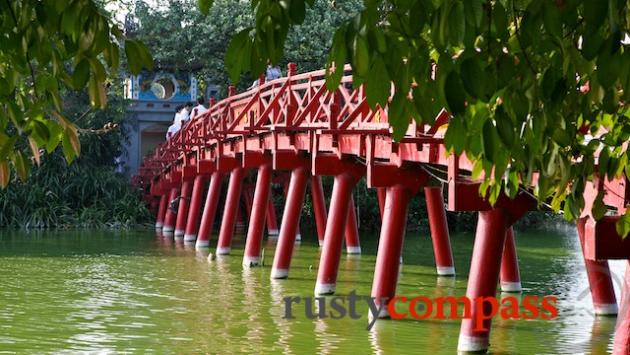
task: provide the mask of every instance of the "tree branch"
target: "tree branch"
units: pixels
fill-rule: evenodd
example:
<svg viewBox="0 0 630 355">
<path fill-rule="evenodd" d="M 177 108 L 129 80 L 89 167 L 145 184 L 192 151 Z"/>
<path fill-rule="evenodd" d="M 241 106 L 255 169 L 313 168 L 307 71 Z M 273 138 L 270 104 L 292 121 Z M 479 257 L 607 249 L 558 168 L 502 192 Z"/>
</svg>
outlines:
<svg viewBox="0 0 630 355">
<path fill-rule="evenodd" d="M 520 48 L 528 65 L 528 66 L 534 75 L 538 74 L 537 73 L 532 63 L 529 58 L 525 49 L 522 44 L 520 37 L 520 30 L 517 17 L 516 16 L 516 9 L 514 4 L 514 0 L 511 1 L 512 9 L 512 13 L 515 26 L 517 40 Z"/>
<path fill-rule="evenodd" d="M 36 84 L 35 73 L 31 60 L 30 56 L 27 49 L 26 53 L 25 54 L 30 71 L 34 93 L 37 98 L 39 96 L 37 90 Z M 19 27 L 17 17 L 13 8 L 9 0 L 5 0 L 5 2 L 10 12 L 15 25 L 16 31 L 19 32 Z"/>
</svg>

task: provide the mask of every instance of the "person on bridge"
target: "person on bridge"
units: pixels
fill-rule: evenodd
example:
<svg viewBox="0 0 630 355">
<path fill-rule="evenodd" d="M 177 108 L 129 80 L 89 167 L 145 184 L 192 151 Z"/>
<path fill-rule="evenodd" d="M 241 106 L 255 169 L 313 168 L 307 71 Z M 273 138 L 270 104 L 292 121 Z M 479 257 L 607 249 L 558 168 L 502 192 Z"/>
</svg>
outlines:
<svg viewBox="0 0 630 355">
<path fill-rule="evenodd" d="M 269 81 L 281 78 L 282 74 L 281 70 L 279 66 L 274 66 L 270 63 L 268 63 L 267 68 L 265 74 L 265 81 Z M 249 90 L 253 89 L 261 84 L 259 79 L 256 79 L 248 89 Z"/>
<path fill-rule="evenodd" d="M 194 119 L 196 117 L 200 116 L 209 110 L 204 106 L 204 101 L 205 101 L 203 97 L 199 97 L 197 101 L 198 104 L 194 107 L 192 109 L 191 116 L 190 114 L 190 119 Z"/>
<path fill-rule="evenodd" d="M 280 67 L 276 66 L 272 66 L 272 64 L 268 64 L 267 66 L 266 73 L 266 80 L 269 81 L 277 79 L 281 77 L 282 75 Z"/>
<path fill-rule="evenodd" d="M 193 103 L 189 101 L 184 105 L 184 109 L 180 112 L 182 112 L 180 116 L 181 124 L 182 128 L 184 126 L 185 122 L 186 122 L 190 119 L 192 110 L 193 108 Z"/>
<path fill-rule="evenodd" d="M 182 114 L 184 110 L 184 105 L 178 105 L 176 108 L 173 122 L 169 127 L 166 134 L 166 139 L 169 140 L 181 127 L 182 119 L 181 121 Z"/>
</svg>

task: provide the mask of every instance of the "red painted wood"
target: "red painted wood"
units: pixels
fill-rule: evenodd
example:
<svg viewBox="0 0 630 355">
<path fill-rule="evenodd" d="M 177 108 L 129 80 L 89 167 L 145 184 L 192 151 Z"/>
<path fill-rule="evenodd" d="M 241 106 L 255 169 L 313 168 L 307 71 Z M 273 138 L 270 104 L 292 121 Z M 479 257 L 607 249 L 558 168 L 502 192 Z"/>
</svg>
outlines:
<svg viewBox="0 0 630 355">
<path fill-rule="evenodd" d="M 243 266 L 255 266 L 261 264 L 260 256 L 267 209 L 270 197 L 271 187 L 271 164 L 268 163 L 260 166 L 258 170 L 250 217 L 247 234 L 247 238 L 243 260 Z"/>
</svg>

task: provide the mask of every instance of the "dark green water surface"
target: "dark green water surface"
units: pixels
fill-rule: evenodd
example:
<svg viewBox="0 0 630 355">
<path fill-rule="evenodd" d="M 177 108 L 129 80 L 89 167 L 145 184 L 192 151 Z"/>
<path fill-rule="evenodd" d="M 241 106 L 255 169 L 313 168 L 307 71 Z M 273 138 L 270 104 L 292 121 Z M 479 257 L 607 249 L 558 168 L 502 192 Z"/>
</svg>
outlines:
<svg viewBox="0 0 630 355">
<path fill-rule="evenodd" d="M 306 238 L 296 248 L 289 279 L 270 281 L 269 277 L 274 251 L 274 240 L 265 242 L 265 266 L 248 270 L 242 268 L 243 240 L 234 240 L 233 255 L 208 262 L 207 255 L 181 242 L 159 236 L 152 231 L 124 232 L 71 231 L 36 233 L 0 231 L 0 353 L 22 352 L 27 353 L 92 351 L 99 352 L 206 353 L 330 353 L 410 353 L 451 354 L 456 352 L 460 321 L 424 320 L 379 321 L 372 330 L 367 331 L 367 305 L 359 303 L 360 319 L 307 319 L 303 306 L 294 308 L 295 320 L 284 319 L 284 296 L 313 296 L 320 250 L 314 237 Z M 491 335 L 491 352 L 497 354 L 605 353 L 610 351 L 615 318 L 593 317 L 587 281 L 574 230 L 569 228 L 545 232 L 517 232 L 517 243 L 525 295 L 557 295 L 559 315 L 555 320 L 514 321 L 495 318 Z M 473 240 L 473 234 L 452 234 L 452 241 L 458 275 L 454 278 L 439 278 L 435 276 L 430 239 L 426 233 L 407 232 L 398 294 L 413 296 L 464 295 Z M 345 295 L 354 290 L 362 296 L 370 293 L 376 254 L 376 233 L 364 232 L 362 236 L 363 256 L 342 256 L 337 293 Z M 617 283 L 624 264 L 612 263 Z"/>
</svg>

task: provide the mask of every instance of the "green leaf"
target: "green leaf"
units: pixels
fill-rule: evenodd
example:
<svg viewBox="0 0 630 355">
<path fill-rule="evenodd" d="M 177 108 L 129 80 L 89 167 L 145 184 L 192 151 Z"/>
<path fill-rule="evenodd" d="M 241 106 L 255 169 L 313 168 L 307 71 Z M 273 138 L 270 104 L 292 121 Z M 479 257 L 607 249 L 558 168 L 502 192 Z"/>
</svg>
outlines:
<svg viewBox="0 0 630 355">
<path fill-rule="evenodd" d="M 469 58 L 463 61 L 460 68 L 462 81 L 465 88 L 469 95 L 475 98 L 479 97 L 483 94 L 484 90 L 483 83 L 484 85 L 484 73 L 478 55 L 474 55 Z"/>
<path fill-rule="evenodd" d="M 478 29 L 481 25 L 483 14 L 483 8 L 484 0 L 467 0 L 469 1 L 464 1 L 464 5 L 466 18 L 468 23 L 473 25 Z"/>
<path fill-rule="evenodd" d="M 601 151 L 598 158 L 598 170 L 599 174 L 603 177 L 606 173 L 608 169 L 608 165 L 610 156 L 610 152 L 608 148 L 604 146 Z"/>
<path fill-rule="evenodd" d="M 76 66 L 73 75 L 72 74 L 73 85 L 76 90 L 83 88 L 86 84 L 89 78 L 90 74 L 90 66 L 88 60 L 82 59 Z"/>
<path fill-rule="evenodd" d="M 383 108 L 387 103 L 387 99 L 389 98 L 391 89 L 391 80 L 384 62 L 380 56 L 375 56 L 368 76 L 365 83 L 365 89 L 366 99 L 370 107 L 374 108 L 378 104 Z"/>
<path fill-rule="evenodd" d="M 293 0 L 290 2 L 289 13 L 292 21 L 297 24 L 302 24 L 304 21 L 306 12 L 304 0 Z"/>
<path fill-rule="evenodd" d="M 452 117 L 448 125 L 447 130 L 444 137 L 444 144 L 448 150 L 453 150 L 457 154 L 462 154 L 464 149 L 466 145 L 467 135 L 466 127 L 464 122 L 464 118 L 460 115 Z"/>
<path fill-rule="evenodd" d="M 508 55 L 501 55 L 498 60 L 497 67 L 497 89 L 501 89 L 508 85 L 513 81 L 515 76 L 517 72 L 513 57 Z"/>
<path fill-rule="evenodd" d="M 586 25 L 590 31 L 595 31 L 603 24 L 607 17 L 608 5 L 608 1 L 604 0 L 584 0 L 583 3 L 584 5 L 582 15 L 584 17 Z"/>
<path fill-rule="evenodd" d="M 15 136 L 9 137 L 5 135 L 0 133 L 0 160 L 4 160 L 8 159 L 9 155 L 10 152 L 13 151 L 16 142 L 18 138 L 19 137 Z"/>
<path fill-rule="evenodd" d="M 448 30 L 449 42 L 454 46 L 458 46 L 463 42 L 465 33 L 465 24 L 466 24 L 464 12 L 464 6 L 462 2 L 458 1 L 453 4 L 447 20 L 448 22 Z"/>
<path fill-rule="evenodd" d="M 622 55 L 618 52 L 610 54 L 609 51 L 612 39 L 610 37 L 604 47 L 603 45 L 602 52 L 598 57 L 597 62 L 597 72 L 596 70 L 597 77 L 601 85 L 606 89 L 614 85 L 617 80 L 623 65 L 622 60 Z"/>
<path fill-rule="evenodd" d="M 68 138 L 70 144 L 76 156 L 80 155 L 81 148 L 76 127 L 73 125 L 66 127 L 65 133 Z"/>
<path fill-rule="evenodd" d="M 103 84 L 99 82 L 92 75 L 88 82 L 88 92 L 90 99 L 90 104 L 94 107 L 104 109 L 107 103 L 107 98 L 105 90 Z"/>
<path fill-rule="evenodd" d="M 241 73 L 249 69 L 249 58 L 247 58 L 247 52 L 251 50 L 251 42 L 249 34 L 251 30 L 248 28 L 241 31 L 233 37 L 226 51 L 225 60 L 230 79 L 234 83 L 238 82 Z"/>
<path fill-rule="evenodd" d="M 207 16 L 208 15 L 213 3 L 213 0 L 198 0 L 197 2 L 200 12 L 205 16 Z"/>
<path fill-rule="evenodd" d="M 502 106 L 499 106 L 496 110 L 495 114 L 495 118 L 498 135 L 501 140 L 506 147 L 510 148 L 514 145 L 515 139 L 515 131 L 513 122 L 511 118 L 505 112 Z"/>
<path fill-rule="evenodd" d="M 341 26 L 334 34 L 331 50 L 328 57 L 326 73 L 326 86 L 329 91 L 333 91 L 337 89 L 343 76 L 343 65 L 345 65 L 347 56 L 346 39 L 346 26 Z M 332 70 L 334 64 L 334 73 Z"/>
<path fill-rule="evenodd" d="M 630 210 L 627 210 L 616 223 L 616 230 L 618 234 L 622 236 L 625 239 L 630 232 Z"/>
<path fill-rule="evenodd" d="M 514 199 L 518 193 L 520 184 L 517 172 L 513 169 L 509 169 L 508 173 L 505 176 L 505 192 L 507 196 L 511 199 Z"/>
<path fill-rule="evenodd" d="M 125 52 L 131 73 L 135 75 L 140 73 L 143 68 L 151 69 L 153 66 L 153 61 L 149 51 L 147 47 L 141 42 L 134 40 L 127 39 L 125 42 Z"/>
<path fill-rule="evenodd" d="M 409 117 L 405 106 L 409 103 L 405 95 L 396 92 L 389 106 L 388 113 L 388 120 L 394 131 L 394 135 L 393 137 L 395 141 L 399 141 L 403 137 L 406 132 L 407 128 L 409 124 Z"/>
<path fill-rule="evenodd" d="M 555 2 L 549 1 L 545 3 L 545 8 L 543 12 L 543 19 L 545 26 L 546 31 L 550 34 L 556 37 L 562 37 L 562 17 L 558 7 Z"/>
<path fill-rule="evenodd" d="M 588 31 L 582 35 L 582 52 L 583 57 L 589 61 L 595 59 L 599 52 L 604 42 L 604 39 L 598 31 Z"/>
<path fill-rule="evenodd" d="M 15 151 L 12 157 L 12 159 L 13 165 L 18 176 L 22 181 L 26 181 L 28 177 L 29 166 L 27 164 L 26 160 L 23 155 L 24 154 L 20 151 Z"/>
<path fill-rule="evenodd" d="M 360 36 L 356 36 L 353 45 L 353 56 L 352 54 L 353 71 L 357 74 L 362 77 L 366 77 L 368 75 L 369 65 L 369 52 L 367 43 L 366 39 Z"/>
<path fill-rule="evenodd" d="M 446 78 L 444 85 L 444 93 L 450 112 L 455 115 L 465 112 L 465 94 L 462 82 L 458 73 L 454 71 L 451 71 Z"/>
<path fill-rule="evenodd" d="M 484 124 L 482 132 L 482 146 L 483 152 L 486 158 L 491 162 L 495 163 L 498 150 L 501 149 L 496 129 L 491 120 L 487 120 Z"/>
<path fill-rule="evenodd" d="M 50 135 L 47 143 L 46 144 L 46 149 L 47 153 L 51 153 L 55 150 L 59 143 L 63 138 L 63 130 L 60 125 L 53 121 L 47 120 L 45 123 L 48 129 Z"/>
<path fill-rule="evenodd" d="M 503 6 L 500 1 L 496 1 L 493 9 L 492 16 L 496 32 L 498 37 L 503 39 L 507 36 L 508 30 L 508 23 L 506 10 Z"/>
<path fill-rule="evenodd" d="M 80 147 L 76 144 L 78 144 L 78 140 L 76 134 L 73 129 L 68 126 L 65 130 L 62 139 L 62 146 L 64 155 L 66 159 L 69 164 L 73 162 L 75 158 L 79 155 Z"/>
<path fill-rule="evenodd" d="M 596 220 L 600 220 L 605 214 L 607 210 L 607 208 L 603 200 L 604 195 L 601 191 L 596 197 L 593 203 L 592 210 L 592 214 L 594 219 Z"/>
</svg>

